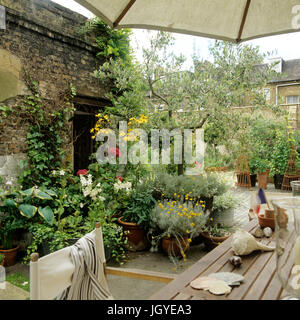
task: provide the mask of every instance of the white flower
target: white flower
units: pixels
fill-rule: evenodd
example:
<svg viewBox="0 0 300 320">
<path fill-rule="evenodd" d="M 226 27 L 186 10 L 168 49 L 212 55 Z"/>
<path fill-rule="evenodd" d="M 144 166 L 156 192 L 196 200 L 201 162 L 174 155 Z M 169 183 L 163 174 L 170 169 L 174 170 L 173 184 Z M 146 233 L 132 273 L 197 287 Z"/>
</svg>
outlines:
<svg viewBox="0 0 300 320">
<path fill-rule="evenodd" d="M 65 174 L 65 171 L 64 170 L 60 170 L 59 174 L 62 176 L 66 175 Z"/>
<path fill-rule="evenodd" d="M 8 180 L 6 183 L 7 186 L 12 186 L 12 184 L 13 184 L 11 180 Z"/>
<path fill-rule="evenodd" d="M 56 170 L 53 170 L 52 173 L 54 175 L 56 175 Z"/>
<path fill-rule="evenodd" d="M 83 208 L 84 206 L 84 204 L 82 203 L 80 203 L 80 208 Z"/>
<path fill-rule="evenodd" d="M 100 201 L 105 201 L 105 198 L 101 196 L 98 197 Z"/>
</svg>

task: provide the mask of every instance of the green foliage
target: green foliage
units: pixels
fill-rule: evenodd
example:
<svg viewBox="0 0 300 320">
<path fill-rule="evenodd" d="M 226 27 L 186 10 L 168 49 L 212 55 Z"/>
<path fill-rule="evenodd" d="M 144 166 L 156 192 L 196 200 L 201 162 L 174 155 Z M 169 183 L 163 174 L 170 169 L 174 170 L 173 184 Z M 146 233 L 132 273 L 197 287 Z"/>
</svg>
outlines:
<svg viewBox="0 0 300 320">
<path fill-rule="evenodd" d="M 270 168 L 270 172 L 271 176 L 274 176 L 274 174 L 278 174 L 283 175 L 285 172 L 288 162 L 290 155 L 290 149 L 288 140 L 286 135 L 282 132 L 278 130 L 276 133 L 276 138 L 274 147 L 271 160 Z"/>
<path fill-rule="evenodd" d="M 229 234 L 230 232 L 228 227 L 227 227 L 223 224 L 215 223 L 217 224 L 209 225 L 205 228 L 205 232 L 207 232 L 212 236 L 219 237 L 223 237 Z"/>
<path fill-rule="evenodd" d="M 2 263 L 5 258 L 5 255 L 0 253 L 0 265 Z"/>
<path fill-rule="evenodd" d="M 151 190 L 141 192 L 137 191 L 132 191 L 127 207 L 122 215 L 123 217 L 123 221 L 132 222 L 144 227 L 147 230 L 149 226 L 151 212 L 154 207 L 156 202 L 152 195 L 152 190 Z"/>
<path fill-rule="evenodd" d="M 103 57 L 109 60 L 110 58 L 117 59 L 121 59 L 122 61 L 127 63 L 131 61 L 130 52 L 130 41 L 131 29 L 111 29 L 107 24 L 97 17 L 88 21 L 82 29 L 80 33 L 93 33 L 95 36 L 95 41 L 99 51 L 97 55 Z"/>
<path fill-rule="evenodd" d="M 189 238 L 193 238 L 199 235 L 203 230 L 206 223 L 208 219 L 208 215 L 203 212 L 203 208 L 201 205 L 195 206 L 189 203 L 185 203 L 182 201 L 170 202 L 166 200 L 158 203 L 156 207 L 153 209 L 151 217 L 151 224 L 154 230 L 158 228 L 161 233 L 159 237 L 170 236 L 174 237 L 179 236 L 188 236 Z"/>
<path fill-rule="evenodd" d="M 26 188 L 33 185 L 39 185 L 48 186 L 53 184 L 53 179 L 49 176 L 49 172 L 60 166 L 65 155 L 65 151 L 63 145 L 68 134 L 68 122 L 74 109 L 70 101 L 76 93 L 75 89 L 72 85 L 63 93 L 58 94 L 57 100 L 50 102 L 42 97 L 39 91 L 38 83 L 27 73 L 26 81 L 28 88 L 31 92 L 31 95 L 25 97 L 23 104 L 17 108 L 29 123 L 29 129 L 27 135 L 27 142 L 26 147 L 27 159 L 20 162 L 22 172 L 19 178 L 19 183 Z"/>
<path fill-rule="evenodd" d="M 30 279 L 22 274 L 18 272 L 16 273 L 8 274 L 6 277 L 6 281 L 28 292 L 30 292 Z"/>
<path fill-rule="evenodd" d="M 208 198 L 223 194 L 226 190 L 227 186 L 218 179 L 217 175 L 213 174 L 213 173 L 205 175 L 193 176 L 173 176 L 164 172 L 158 172 L 155 177 L 153 182 L 153 186 L 154 192 L 158 193 L 166 199 L 173 200 L 171 199 L 177 200 L 179 196 L 186 200 L 186 198 L 193 198 L 193 201 L 199 201 L 201 198 L 206 197 Z"/>
<path fill-rule="evenodd" d="M 213 204 L 213 211 L 221 212 L 226 210 L 235 208 L 237 207 L 239 203 L 239 199 L 230 191 L 227 191 L 227 192 L 221 195 L 217 196 L 214 197 Z"/>
</svg>

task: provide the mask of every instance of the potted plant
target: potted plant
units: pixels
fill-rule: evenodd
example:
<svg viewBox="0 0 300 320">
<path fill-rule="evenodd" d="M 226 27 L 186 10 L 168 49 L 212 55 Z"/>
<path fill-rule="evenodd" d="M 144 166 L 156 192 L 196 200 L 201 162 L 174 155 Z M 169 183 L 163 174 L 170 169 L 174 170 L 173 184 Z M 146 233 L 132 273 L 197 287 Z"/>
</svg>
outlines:
<svg viewBox="0 0 300 320">
<path fill-rule="evenodd" d="M 231 236 L 231 231 L 230 233 L 228 229 L 224 224 L 217 223 L 213 225 L 208 225 L 205 229 L 201 234 L 203 238 L 205 245 L 208 250 L 212 250 L 213 249 Z"/>
<path fill-rule="evenodd" d="M 127 242 L 126 246 L 128 250 L 133 251 L 140 251 L 144 250 L 148 247 L 149 243 L 147 236 L 147 232 L 149 228 L 151 212 L 154 207 L 156 202 L 152 195 L 152 190 L 139 190 L 137 189 L 131 193 L 127 207 L 123 213 L 121 217 L 118 218 L 118 223 L 122 226 Z"/>
<path fill-rule="evenodd" d="M 250 175 L 251 187 L 255 187 L 256 186 L 257 178 L 257 173 L 258 165 L 257 160 L 256 158 L 252 158 L 249 162 Z"/>
<path fill-rule="evenodd" d="M 17 253 L 19 246 L 14 243 L 16 232 L 23 229 L 27 228 L 28 219 L 33 218 L 37 212 L 51 225 L 53 221 L 53 210 L 48 206 L 42 206 L 42 202 L 52 200 L 50 194 L 55 195 L 52 191 L 48 190 L 47 193 L 37 188 L 31 188 L 24 191 L 20 190 L 8 191 L 2 191 L 0 194 L 0 198 L 2 201 L 0 208 L 0 222 L 1 226 L 0 231 L 0 237 L 2 246 L 0 253 L 5 254 L 5 266 L 15 265 Z M 40 204 L 40 207 L 35 205 Z"/>
<path fill-rule="evenodd" d="M 281 132 L 277 132 L 276 137 L 276 141 L 274 147 L 270 165 L 270 173 L 274 178 L 274 184 L 276 189 L 281 189 L 281 187 L 284 175 L 288 162 L 290 154 L 290 150 L 288 141 Z"/>
<path fill-rule="evenodd" d="M 175 257 L 183 257 L 185 260 L 185 253 L 189 248 L 192 239 L 196 237 L 203 231 L 208 219 L 209 214 L 204 212 L 204 206 L 200 202 L 195 204 L 191 201 L 187 202 L 183 202 L 182 200 L 172 201 L 164 200 L 158 202 L 158 203 L 153 210 L 151 216 L 151 224 L 153 236 L 152 239 L 156 246 L 161 242 L 163 251 L 175 262 Z"/>
<path fill-rule="evenodd" d="M 265 189 L 267 188 L 268 178 L 269 166 L 270 166 L 268 161 L 262 158 L 258 158 L 256 159 L 257 167 L 257 171 L 258 187 L 260 188 Z"/>
</svg>

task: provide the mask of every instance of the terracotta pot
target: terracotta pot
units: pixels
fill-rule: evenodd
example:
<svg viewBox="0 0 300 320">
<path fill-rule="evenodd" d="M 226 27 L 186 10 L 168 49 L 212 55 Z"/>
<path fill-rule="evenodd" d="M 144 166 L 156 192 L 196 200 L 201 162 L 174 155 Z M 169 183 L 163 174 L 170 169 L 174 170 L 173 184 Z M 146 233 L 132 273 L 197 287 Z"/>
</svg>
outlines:
<svg viewBox="0 0 300 320">
<path fill-rule="evenodd" d="M 274 230 L 275 228 L 275 222 L 274 218 L 268 218 L 260 214 L 258 216 L 258 222 L 261 227 L 262 228 L 269 227 Z"/>
<path fill-rule="evenodd" d="M 270 219 L 274 219 L 274 210 L 269 209 L 265 209 L 265 217 Z"/>
<path fill-rule="evenodd" d="M 258 183 L 258 187 L 263 189 L 267 189 L 268 176 L 268 172 L 258 172 L 257 175 Z"/>
<path fill-rule="evenodd" d="M 184 253 L 188 250 L 190 246 L 189 244 L 188 237 L 185 237 L 181 239 L 176 240 L 176 238 L 170 237 L 171 238 L 164 237 L 162 240 L 162 250 L 169 255 L 176 256 L 178 257 L 183 255 L 182 252 Z M 179 240 L 180 246 L 178 243 Z M 180 247 L 181 245 L 181 249 Z"/>
<path fill-rule="evenodd" d="M 16 264 L 16 260 L 17 252 L 19 248 L 19 246 L 16 247 L 8 250 L 0 249 L 0 253 L 3 254 L 4 254 L 5 258 L 4 259 L 4 264 L 2 264 L 6 267 L 12 266 Z"/>
<path fill-rule="evenodd" d="M 122 217 L 119 217 L 117 221 L 123 227 L 124 235 L 127 239 L 127 244 L 124 246 L 130 251 L 140 251 L 144 250 L 149 246 L 149 242 L 147 236 L 147 232 L 141 227 L 137 224 L 135 223 L 122 221 Z"/>
<path fill-rule="evenodd" d="M 231 233 L 228 233 L 228 235 L 222 237 L 218 237 L 210 235 L 208 232 L 202 232 L 201 234 L 203 238 L 205 245 L 208 250 L 211 250 L 218 246 L 221 243 L 228 239 L 231 235 Z"/>
</svg>

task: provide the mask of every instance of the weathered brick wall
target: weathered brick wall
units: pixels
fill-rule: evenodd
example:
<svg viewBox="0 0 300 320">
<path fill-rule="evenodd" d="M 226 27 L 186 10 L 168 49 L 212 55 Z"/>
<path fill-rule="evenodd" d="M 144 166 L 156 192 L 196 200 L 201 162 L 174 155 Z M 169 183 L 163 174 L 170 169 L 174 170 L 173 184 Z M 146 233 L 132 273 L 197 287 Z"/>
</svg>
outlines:
<svg viewBox="0 0 300 320">
<path fill-rule="evenodd" d="M 0 30 L 0 104 L 8 105 L 21 101 L 23 96 L 28 93 L 24 80 L 24 70 L 28 70 L 34 79 L 38 81 L 43 97 L 50 99 L 54 97 L 71 83 L 75 86 L 78 95 L 96 98 L 103 98 L 105 93 L 93 73 L 103 62 L 96 57 L 96 51 L 91 38 L 80 35 L 78 31 L 87 19 L 84 17 L 48 0 L 0 0 L 0 4 L 6 8 L 6 30 Z M 12 155 L 12 159 L 17 158 L 25 152 L 27 125 L 17 114 L 10 117 L 10 121 L 0 130 L 0 171 L 1 176 L 1 167 L 8 155 Z"/>
</svg>

